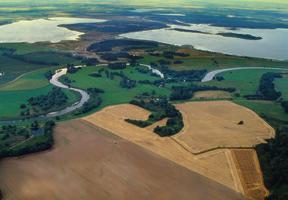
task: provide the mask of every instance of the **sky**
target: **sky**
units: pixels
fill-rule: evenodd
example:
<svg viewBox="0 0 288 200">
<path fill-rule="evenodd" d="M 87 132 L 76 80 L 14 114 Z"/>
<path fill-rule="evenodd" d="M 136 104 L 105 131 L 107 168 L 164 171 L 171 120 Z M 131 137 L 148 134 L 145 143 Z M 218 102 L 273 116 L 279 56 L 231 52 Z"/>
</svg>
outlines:
<svg viewBox="0 0 288 200">
<path fill-rule="evenodd" d="M 62 3 L 93 3 L 102 4 L 127 5 L 147 6 L 160 7 L 169 7 L 173 6 L 184 7 L 194 7 L 207 6 L 208 4 L 218 6 L 222 5 L 225 7 L 235 8 L 254 9 L 269 9 L 273 10 L 278 9 L 288 9 L 288 0 L 0 0 L 0 6 L 8 3 L 10 4 L 14 2 L 21 5 L 28 2 L 30 3 L 34 3 L 38 5 L 42 3 L 44 4 L 49 3 L 49 4 Z"/>
</svg>

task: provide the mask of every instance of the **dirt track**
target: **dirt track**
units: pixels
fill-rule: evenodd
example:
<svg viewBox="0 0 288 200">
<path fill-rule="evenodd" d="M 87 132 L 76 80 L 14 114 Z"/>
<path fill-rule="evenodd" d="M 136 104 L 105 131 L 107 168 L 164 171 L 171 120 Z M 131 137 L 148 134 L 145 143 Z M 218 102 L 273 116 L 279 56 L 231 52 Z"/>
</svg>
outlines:
<svg viewBox="0 0 288 200">
<path fill-rule="evenodd" d="M 187 199 L 208 200 L 237 200 L 243 199 L 243 197 L 224 186 L 182 167 L 128 141 L 120 138 L 100 128 L 95 127 L 89 123 L 82 120 L 77 120 L 60 124 L 56 129 L 55 138 L 56 144 L 53 150 L 23 157 L 2 160 L 0 164 L 0 186 L 7 200 L 49 200 L 53 199 L 68 200 L 78 200 L 113 199 L 117 200 L 128 199 L 155 199 L 160 200 L 179 199 L 183 200 Z"/>
</svg>

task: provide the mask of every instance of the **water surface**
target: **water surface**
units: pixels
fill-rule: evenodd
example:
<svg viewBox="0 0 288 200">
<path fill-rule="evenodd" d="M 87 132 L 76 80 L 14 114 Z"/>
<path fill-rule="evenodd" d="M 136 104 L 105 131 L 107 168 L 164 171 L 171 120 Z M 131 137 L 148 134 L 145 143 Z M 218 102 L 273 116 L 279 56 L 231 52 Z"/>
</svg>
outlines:
<svg viewBox="0 0 288 200">
<path fill-rule="evenodd" d="M 0 43 L 18 43 L 25 42 L 29 43 L 42 42 L 47 42 L 56 43 L 65 40 L 78 40 L 80 36 L 85 33 L 70 30 L 64 27 L 59 26 L 62 25 L 82 23 L 99 23 L 104 22 L 107 20 L 98 19 L 76 18 L 70 18 L 56 17 L 54 18 L 42 19 L 28 20 L 24 20 L 0 26 Z"/>
<path fill-rule="evenodd" d="M 132 39 L 150 40 L 175 45 L 191 45 L 197 49 L 242 56 L 256 57 L 283 60 L 288 60 L 288 29 L 234 29 L 214 26 L 206 24 L 190 24 L 189 26 L 173 25 L 169 25 L 171 28 L 143 31 L 124 34 L 120 36 Z M 227 33 L 248 34 L 257 37 L 263 38 L 259 40 L 250 40 L 241 38 L 225 37 L 217 34 L 219 33 Z M 182 31 L 172 30 L 173 29 L 182 29 L 187 31 Z"/>
</svg>

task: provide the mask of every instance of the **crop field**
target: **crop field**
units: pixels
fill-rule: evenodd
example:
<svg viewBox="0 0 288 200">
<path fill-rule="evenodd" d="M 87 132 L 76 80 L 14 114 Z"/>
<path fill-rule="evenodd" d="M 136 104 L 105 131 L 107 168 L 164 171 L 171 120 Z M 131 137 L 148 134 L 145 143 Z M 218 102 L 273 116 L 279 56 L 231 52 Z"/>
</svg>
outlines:
<svg viewBox="0 0 288 200">
<path fill-rule="evenodd" d="M 124 199 L 161 199 L 165 200 L 180 199 L 191 199 L 191 195 L 197 199 L 210 200 L 240 200 L 245 199 L 239 194 L 224 186 L 176 164 L 146 149 L 118 137 L 107 131 L 82 120 L 69 121 L 58 125 L 55 131 L 55 145 L 52 150 L 37 154 L 30 155 L 19 158 L 13 158 L 2 160 L 0 164 L 0 185 L 2 192 L 7 199 L 16 200 L 36 200 L 41 199 L 45 200 L 56 199 L 62 200 L 67 199 L 76 200 L 83 199 L 87 200 L 102 199 Z"/>
<path fill-rule="evenodd" d="M 231 150 L 232 152 L 234 161 L 236 164 L 239 174 L 241 174 L 241 181 L 244 189 L 244 193 L 252 199 L 255 200 L 263 200 L 267 196 L 268 192 L 264 184 L 263 177 L 257 156 L 257 154 L 255 150 L 249 149 L 251 150 Z"/>
<path fill-rule="evenodd" d="M 193 100 L 202 100 L 219 99 L 228 99 L 232 98 L 232 97 L 231 93 L 223 91 L 201 91 L 199 92 L 195 92 L 194 97 L 193 95 Z"/>
<path fill-rule="evenodd" d="M 183 116 L 185 125 L 183 130 L 178 134 L 173 137 L 180 143 L 192 152 L 195 153 L 199 153 L 207 151 L 211 149 L 229 147 L 252 147 L 257 144 L 262 143 L 267 139 L 274 137 L 274 129 L 252 111 L 246 108 L 227 101 L 211 101 L 207 102 L 196 102 L 177 104 L 176 106 L 181 112 Z"/>
<path fill-rule="evenodd" d="M 251 128 L 252 125 L 247 124 L 246 126 L 250 132 L 245 134 L 244 128 L 237 127 L 238 121 L 232 121 L 239 119 L 234 118 L 230 119 L 227 115 L 222 115 L 224 118 L 219 125 L 216 120 L 213 128 L 224 131 L 221 136 L 226 138 L 222 140 L 211 134 L 205 134 L 211 132 L 208 125 L 203 125 L 201 121 L 185 120 L 185 124 L 184 131 L 190 127 L 197 127 L 202 124 L 201 129 L 197 133 L 190 134 L 180 133 L 172 137 L 161 138 L 152 131 L 150 127 L 144 128 L 140 128 L 123 121 L 128 118 L 142 120 L 147 119 L 149 112 L 133 105 L 121 105 L 108 107 L 90 116 L 84 118 L 84 119 L 117 135 L 151 151 L 188 169 L 196 172 L 223 184 L 238 192 L 244 192 L 229 149 L 225 149 L 213 150 L 195 155 L 193 150 L 208 150 L 215 147 L 222 147 L 222 145 L 231 141 L 231 146 L 236 147 L 247 146 L 261 142 L 262 140 L 257 139 L 257 135 L 263 138 L 271 137 L 270 132 L 270 127 L 264 124 L 258 116 L 252 114 L 244 108 L 238 106 L 234 104 L 226 102 L 220 102 L 225 106 L 220 112 L 218 109 L 217 113 L 232 109 L 240 113 L 239 115 L 249 117 L 250 123 L 256 123 L 256 128 Z M 196 114 L 189 112 L 191 108 L 199 107 L 197 103 L 183 104 L 185 111 L 199 117 L 210 115 L 209 109 L 201 111 Z M 229 125 L 234 129 L 233 134 L 233 139 L 229 134 L 231 130 L 225 127 Z M 201 107 L 205 107 L 204 104 L 211 105 L 215 103 L 203 102 Z M 192 137 L 196 138 L 197 144 L 190 142 Z M 234 137 L 238 135 L 237 140 Z"/>
<path fill-rule="evenodd" d="M 170 90 L 164 87 L 160 88 L 152 85 L 141 84 L 137 83 L 136 87 L 129 89 L 125 88 L 121 88 L 119 84 L 120 78 L 115 76 L 113 80 L 110 79 L 105 76 L 101 77 L 92 77 L 88 75 L 95 72 L 104 67 L 95 66 L 97 67 L 89 67 L 83 68 L 75 74 L 68 74 L 67 77 L 73 81 L 76 81 L 71 83 L 72 86 L 83 89 L 92 88 L 98 88 L 104 90 L 104 93 L 100 95 L 103 101 L 100 108 L 110 105 L 120 104 L 123 103 L 127 103 L 131 100 L 137 95 L 141 94 L 144 92 L 150 92 L 155 91 L 159 95 L 170 95 Z M 111 72 L 118 72 L 122 71 L 127 77 L 137 81 L 140 80 L 156 80 L 160 78 L 151 76 L 148 74 L 143 74 L 139 72 L 132 68 L 129 67 L 123 70 L 108 70 Z"/>
</svg>

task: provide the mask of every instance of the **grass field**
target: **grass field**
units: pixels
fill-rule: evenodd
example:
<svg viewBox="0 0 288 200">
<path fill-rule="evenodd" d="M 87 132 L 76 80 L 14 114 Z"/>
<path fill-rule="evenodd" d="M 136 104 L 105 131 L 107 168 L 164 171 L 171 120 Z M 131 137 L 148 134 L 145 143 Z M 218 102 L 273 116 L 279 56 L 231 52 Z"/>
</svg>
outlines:
<svg viewBox="0 0 288 200">
<path fill-rule="evenodd" d="M 0 87 L 0 105 L 1 103 L 0 112 L 0 118 L 9 118 L 18 117 L 20 113 L 20 105 L 27 102 L 29 98 L 45 94 L 47 94 L 53 87 L 45 77 L 44 74 L 49 70 L 54 68 L 46 68 L 27 73 L 22 76 L 18 79 L 2 85 Z M 66 90 L 64 91 L 68 97 L 68 101 L 67 105 L 75 102 L 79 99 L 79 95 L 73 92 Z"/>
<path fill-rule="evenodd" d="M 159 95 L 169 95 L 170 92 L 168 88 L 162 88 L 156 87 L 152 85 L 146 85 L 137 83 L 136 87 L 131 89 L 121 88 L 119 84 L 120 78 L 115 76 L 113 80 L 106 78 L 105 73 L 103 77 L 97 78 L 88 75 L 92 73 L 97 71 L 103 67 L 90 67 L 84 68 L 74 74 L 68 74 L 69 79 L 76 81 L 70 85 L 75 87 L 84 89 L 91 88 L 97 88 L 101 89 L 105 91 L 105 93 L 100 95 L 103 101 L 101 108 L 110 105 L 126 103 L 133 99 L 137 95 L 141 94 L 144 92 L 150 92 L 155 91 Z M 122 70 L 125 75 L 130 78 L 134 80 L 156 80 L 159 78 L 151 76 L 147 74 L 142 74 L 137 71 L 131 67 L 129 67 L 124 70 Z M 119 72 L 119 70 L 110 70 L 110 72 Z"/>
<path fill-rule="evenodd" d="M 6 83 L 10 81 L 27 72 L 35 70 L 41 68 L 45 68 L 49 67 L 47 65 L 43 65 L 27 63 L 22 61 L 11 58 L 8 57 L 2 54 L 4 52 L 0 50 L 0 61 L 1 59 L 0 66 L 0 70 L 3 74 L 4 71 L 4 76 L 1 76 L 0 79 L 0 84 Z"/>
<path fill-rule="evenodd" d="M 285 113 L 283 109 L 279 103 L 268 101 L 258 101 L 240 100 L 234 100 L 234 102 L 238 104 L 246 107 L 249 108 L 254 111 L 261 116 L 265 117 L 266 118 L 271 118 L 282 121 L 288 121 L 288 113 Z"/>
<path fill-rule="evenodd" d="M 205 69 L 210 70 L 222 68 L 241 67 L 288 67 L 288 62 L 276 61 L 254 58 L 248 58 L 233 56 L 231 56 L 215 53 L 201 51 L 190 49 L 182 49 L 168 48 L 167 50 L 177 51 L 189 54 L 187 57 L 183 57 L 175 56 L 174 59 L 167 59 L 162 56 L 164 55 L 158 56 L 147 55 L 140 61 L 149 65 L 152 62 L 157 62 L 160 60 L 164 60 L 172 62 L 169 66 L 175 70 L 184 70 L 201 69 Z M 172 63 L 177 60 L 184 62 L 181 64 L 174 64 Z"/>
<path fill-rule="evenodd" d="M 18 91 L 13 90 L 9 91 L 1 91 L 0 94 L 0 105 L 1 103 L 0 110 L 0 118 L 3 119 L 16 118 L 20 116 L 20 105 L 24 103 L 25 104 L 29 98 L 41 95 L 47 94 L 52 88 L 51 84 L 50 85 L 35 89 L 16 90 Z M 69 104 L 72 104 L 77 101 L 79 97 L 78 94 L 76 94 L 70 91 L 66 90 L 64 90 L 65 93 L 68 97 L 68 101 L 66 105 L 65 106 Z"/>
<path fill-rule="evenodd" d="M 233 87 L 237 89 L 237 94 L 238 92 L 241 96 L 246 95 L 256 94 L 257 89 L 258 89 L 261 77 L 264 73 L 271 72 L 282 72 L 278 70 L 261 70 L 263 69 L 248 70 L 242 69 L 244 70 L 239 70 L 235 71 L 225 72 L 218 75 L 224 77 L 224 81 L 213 81 L 206 83 L 201 83 L 201 85 L 205 85 L 223 87 Z"/>
<path fill-rule="evenodd" d="M 36 44 L 25 44 L 19 43 L 21 44 L 0 44 L 0 72 L 5 74 L 0 77 L 0 85 L 8 82 L 12 80 L 25 73 L 33 71 L 38 69 L 50 67 L 55 67 L 59 65 L 72 64 L 79 64 L 80 61 L 62 52 L 49 48 L 44 45 Z M 8 56 L 7 53 L 9 54 L 9 50 L 7 49 L 11 49 L 15 50 L 14 55 L 21 56 L 21 59 L 12 56 Z"/>
<path fill-rule="evenodd" d="M 281 91 L 282 95 L 282 97 L 284 100 L 288 100 L 288 75 L 284 75 L 286 76 L 283 76 L 283 78 L 277 79 L 275 80 L 275 84 L 278 91 Z"/>
<path fill-rule="evenodd" d="M 38 70 L 30 72 L 29 72 L 14 80 L 5 84 L 0 85 L 0 92 L 3 91 L 11 91 L 24 90 L 35 89 L 47 86 L 48 84 L 49 86 L 49 82 L 47 79 L 44 74 L 48 71 L 54 69 L 49 68 L 45 68 L 43 69 Z"/>
</svg>

